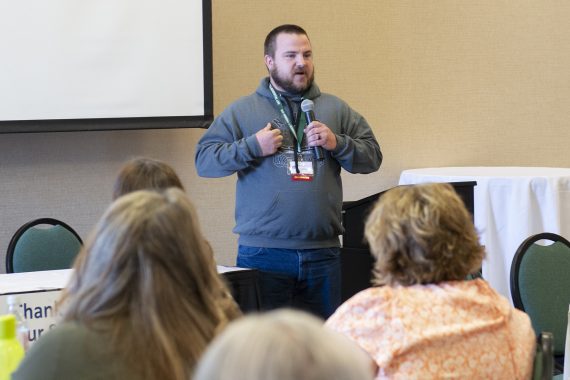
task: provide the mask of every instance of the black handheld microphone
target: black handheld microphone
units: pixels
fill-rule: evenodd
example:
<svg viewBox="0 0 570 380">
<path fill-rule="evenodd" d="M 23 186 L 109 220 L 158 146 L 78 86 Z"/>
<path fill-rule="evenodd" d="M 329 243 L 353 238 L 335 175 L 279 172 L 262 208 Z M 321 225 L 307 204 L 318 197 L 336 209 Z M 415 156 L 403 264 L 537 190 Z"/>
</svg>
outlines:
<svg viewBox="0 0 570 380">
<path fill-rule="evenodd" d="M 316 120 L 314 112 L 314 101 L 306 99 L 301 102 L 301 109 L 305 114 L 307 120 L 307 124 L 310 124 L 311 122 Z M 323 160 L 324 158 L 323 152 L 321 146 L 313 146 L 313 155 L 316 160 Z"/>
</svg>

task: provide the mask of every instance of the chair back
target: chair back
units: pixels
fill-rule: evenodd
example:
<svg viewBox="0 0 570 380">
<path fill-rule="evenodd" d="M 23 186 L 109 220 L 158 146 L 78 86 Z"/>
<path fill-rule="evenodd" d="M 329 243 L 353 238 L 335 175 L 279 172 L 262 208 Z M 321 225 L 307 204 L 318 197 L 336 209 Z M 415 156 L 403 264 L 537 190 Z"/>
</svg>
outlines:
<svg viewBox="0 0 570 380">
<path fill-rule="evenodd" d="M 12 273 L 64 269 L 71 268 L 72 264 L 82 245 L 82 241 L 78 234 L 68 225 L 61 221 L 50 218 L 43 218 L 34 220 L 23 225 L 13 236 L 9 244 L 6 256 L 6 273 Z"/>
<path fill-rule="evenodd" d="M 551 331 L 555 337 L 554 348 L 554 355 L 564 355 L 568 312 L 570 301 L 570 242 L 557 234 L 549 233 L 541 233 L 532 236 L 525 240 L 519 247 L 513 259 L 511 267 L 511 293 L 514 306 L 528 314 L 537 335 L 542 331 Z M 541 240 L 549 240 L 555 243 L 548 245 L 535 244 Z"/>
</svg>

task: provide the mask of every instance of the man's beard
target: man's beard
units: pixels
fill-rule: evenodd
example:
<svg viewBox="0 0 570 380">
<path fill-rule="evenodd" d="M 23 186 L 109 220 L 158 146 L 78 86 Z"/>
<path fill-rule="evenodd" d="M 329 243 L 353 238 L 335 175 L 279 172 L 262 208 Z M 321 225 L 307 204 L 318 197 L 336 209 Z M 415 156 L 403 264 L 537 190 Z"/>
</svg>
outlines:
<svg viewBox="0 0 570 380">
<path fill-rule="evenodd" d="M 278 69 L 275 66 L 273 69 L 269 70 L 269 74 L 274 83 L 283 89 L 285 92 L 296 95 L 300 95 L 304 93 L 312 84 L 314 80 L 314 69 L 306 84 L 301 86 L 295 84 L 292 78 L 283 77 L 279 73 Z"/>
</svg>

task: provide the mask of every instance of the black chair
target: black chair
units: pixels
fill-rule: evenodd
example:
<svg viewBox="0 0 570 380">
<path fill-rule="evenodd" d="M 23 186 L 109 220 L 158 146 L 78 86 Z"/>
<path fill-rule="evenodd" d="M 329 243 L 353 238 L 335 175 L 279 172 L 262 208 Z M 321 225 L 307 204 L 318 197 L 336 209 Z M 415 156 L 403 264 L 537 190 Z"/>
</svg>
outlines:
<svg viewBox="0 0 570 380">
<path fill-rule="evenodd" d="M 514 306 L 528 314 L 537 335 L 542 331 L 551 331 L 555 338 L 554 345 L 555 367 L 557 371 L 563 371 L 563 361 L 568 320 L 568 309 L 570 302 L 570 242 L 564 238 L 554 233 L 540 233 L 527 238 L 518 248 L 512 262 L 510 276 L 511 294 Z M 542 240 L 548 240 L 554 242 L 549 245 L 540 245 L 536 243 Z"/>
<path fill-rule="evenodd" d="M 82 241 L 79 235 L 70 226 L 63 222 L 52 218 L 40 218 L 27 223 L 20 227 L 13 236 L 9 244 L 6 256 L 6 269 L 7 273 L 27 272 L 70 268 L 74 260 L 82 245 Z"/>
</svg>

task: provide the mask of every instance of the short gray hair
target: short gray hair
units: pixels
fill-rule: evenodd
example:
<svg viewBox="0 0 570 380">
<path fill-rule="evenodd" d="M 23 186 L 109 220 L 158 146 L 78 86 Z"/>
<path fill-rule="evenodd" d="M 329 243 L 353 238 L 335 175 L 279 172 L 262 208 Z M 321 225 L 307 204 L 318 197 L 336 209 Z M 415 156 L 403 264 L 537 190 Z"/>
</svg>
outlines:
<svg viewBox="0 0 570 380">
<path fill-rule="evenodd" d="M 194 380 L 322 380 L 373 380 L 373 364 L 371 358 L 346 337 L 324 327 L 321 320 L 304 312 L 282 309 L 264 314 L 247 316 L 232 323 L 214 340 L 203 356 L 197 368 Z"/>
</svg>

